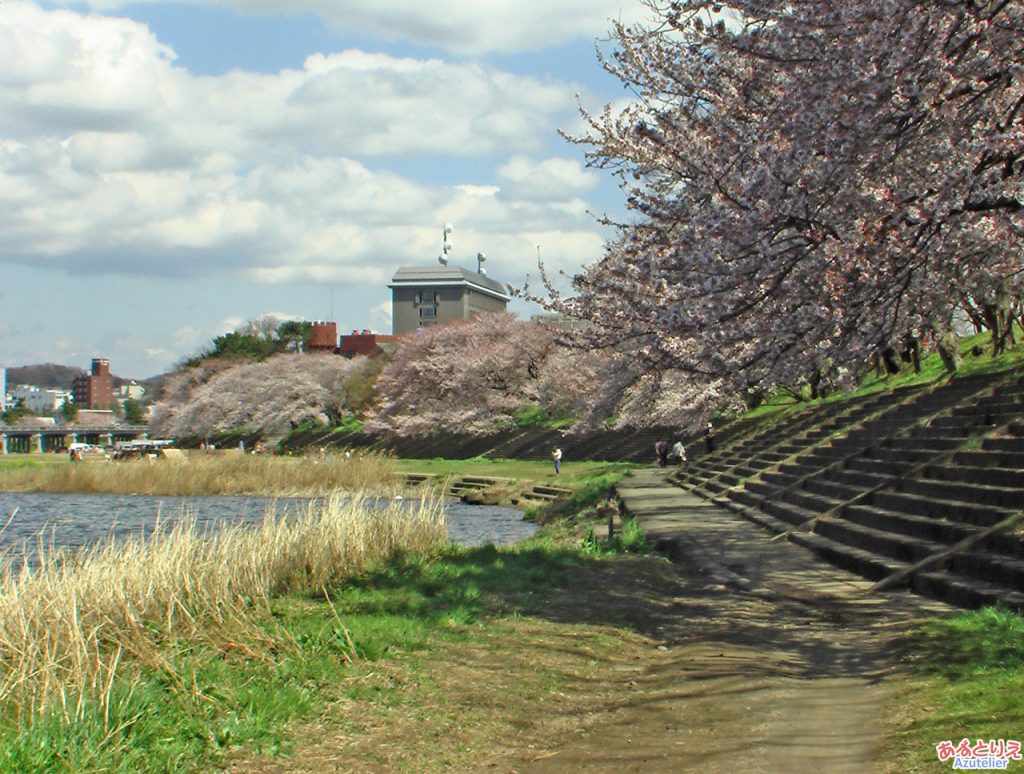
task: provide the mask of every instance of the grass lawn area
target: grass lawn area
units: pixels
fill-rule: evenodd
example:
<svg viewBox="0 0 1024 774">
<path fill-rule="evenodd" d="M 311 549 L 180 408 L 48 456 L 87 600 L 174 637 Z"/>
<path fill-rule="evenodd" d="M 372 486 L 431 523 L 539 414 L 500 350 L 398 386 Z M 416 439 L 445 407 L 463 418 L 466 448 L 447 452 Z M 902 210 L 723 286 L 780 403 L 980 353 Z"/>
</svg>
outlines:
<svg viewBox="0 0 1024 774">
<path fill-rule="evenodd" d="M 13 454 L 0 455 L 0 471 L 55 465 L 68 463 L 68 456 L 64 454 Z"/>
<path fill-rule="evenodd" d="M 452 460 L 440 458 L 428 459 L 401 459 L 396 461 L 399 473 L 417 473 L 432 474 L 440 477 L 451 476 L 486 476 L 570 485 L 586 479 L 611 473 L 623 473 L 636 466 L 627 463 L 592 461 L 563 461 L 561 474 L 556 477 L 552 462 L 536 460 L 491 459 L 478 457 L 464 460 Z"/>
</svg>

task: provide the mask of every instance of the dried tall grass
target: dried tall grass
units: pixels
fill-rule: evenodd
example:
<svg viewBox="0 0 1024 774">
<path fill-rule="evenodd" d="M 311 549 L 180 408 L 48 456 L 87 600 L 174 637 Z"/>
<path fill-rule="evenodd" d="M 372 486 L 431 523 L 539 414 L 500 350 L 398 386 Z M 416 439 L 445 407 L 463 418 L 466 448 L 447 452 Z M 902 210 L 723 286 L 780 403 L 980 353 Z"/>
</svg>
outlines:
<svg viewBox="0 0 1024 774">
<path fill-rule="evenodd" d="M 67 723 L 78 721 L 87 706 L 108 716 L 113 686 L 146 667 L 158 669 L 183 691 L 191 690 L 166 659 L 168 643 L 193 640 L 260 658 L 272 636 L 264 624 L 272 597 L 289 591 L 316 590 L 333 581 L 359 573 L 369 562 L 398 552 L 424 550 L 447 538 L 442 501 L 398 502 L 371 508 L 365 496 L 329 496 L 296 515 L 282 516 L 271 510 L 258 527 L 232 526 L 211 534 L 202 534 L 188 518 L 148 537 L 107 544 L 73 554 L 44 554 L 38 570 L 17 574 L 7 567 L 0 578 L 0 705 L 7 716 L 26 724 L 56 709 Z"/>
<path fill-rule="evenodd" d="M 195 452 L 180 460 L 127 460 L 104 463 L 67 463 L 9 470 L 0 475 L 0 488 L 7 491 L 16 491 L 197 496 L 202 495 L 251 495 L 311 497 L 326 495 L 339 488 L 354 491 L 397 492 L 398 484 L 393 459 L 377 454 L 358 455 L 348 459 L 337 454 L 323 457 L 288 457 L 234 453 L 203 454 Z"/>
</svg>

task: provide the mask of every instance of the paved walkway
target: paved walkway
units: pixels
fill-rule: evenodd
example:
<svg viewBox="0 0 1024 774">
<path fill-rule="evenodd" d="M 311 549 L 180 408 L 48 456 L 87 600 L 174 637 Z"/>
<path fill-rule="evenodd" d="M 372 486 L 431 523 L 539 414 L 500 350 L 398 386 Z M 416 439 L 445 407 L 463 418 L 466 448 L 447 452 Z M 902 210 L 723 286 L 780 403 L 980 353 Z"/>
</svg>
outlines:
<svg viewBox="0 0 1024 774">
<path fill-rule="evenodd" d="M 682 642 L 678 642 L 680 694 L 691 698 L 675 705 L 673 711 L 706 719 L 706 730 L 680 740 L 681 749 L 666 752 L 665 768 L 699 771 L 866 771 L 880 768 L 878 742 L 884 732 L 897 664 L 894 640 L 924 616 L 949 613 L 950 608 L 906 593 L 868 594 L 869 582 L 817 559 L 811 552 L 785 541 L 770 541 L 771 536 L 737 515 L 667 482 L 664 469 L 641 469 L 621 482 L 618 491 L 628 513 L 635 517 L 651 541 L 691 576 L 699 600 L 680 605 Z"/>
</svg>

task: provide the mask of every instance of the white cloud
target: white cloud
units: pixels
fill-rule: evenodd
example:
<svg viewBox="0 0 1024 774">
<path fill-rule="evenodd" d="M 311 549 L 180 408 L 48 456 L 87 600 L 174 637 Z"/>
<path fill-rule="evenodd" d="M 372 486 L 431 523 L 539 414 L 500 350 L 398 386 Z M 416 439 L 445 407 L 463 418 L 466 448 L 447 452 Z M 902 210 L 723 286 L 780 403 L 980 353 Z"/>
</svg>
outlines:
<svg viewBox="0 0 1024 774">
<path fill-rule="evenodd" d="M 373 306 L 370 310 L 369 318 L 372 326 L 372 330 L 379 332 L 390 333 L 392 329 L 393 310 L 391 301 L 386 301 Z"/>
<path fill-rule="evenodd" d="M 241 12 L 315 14 L 340 31 L 394 41 L 402 40 L 465 54 L 500 53 L 534 51 L 576 39 L 592 40 L 607 33 L 613 18 L 629 21 L 641 18 L 642 8 L 638 0 L 511 0 L 436 0 L 426 3 L 421 0 L 262 0 L 255 9 L 251 0 L 206 0 L 206 4 L 233 8 Z M 128 0 L 65 0 L 66 5 L 85 6 L 104 11 L 114 10 L 127 4 Z M 158 3 L 163 0 L 141 0 Z M 204 0 L 192 0 L 197 5 Z"/>
<path fill-rule="evenodd" d="M 497 175 L 502 184 L 502 198 L 516 201 L 549 203 L 569 200 L 598 186 L 599 178 L 597 174 L 585 171 L 579 161 L 562 158 L 551 158 L 540 161 L 533 161 L 521 156 L 515 156 L 498 169 Z"/>
<path fill-rule="evenodd" d="M 234 71 L 219 77 L 195 77 L 174 64 L 174 54 L 144 26 L 129 20 L 42 10 L 31 3 L 7 1 L 0 8 L 0 261 L 81 273 L 113 273 L 144 276 L 233 276 L 263 283 L 325 280 L 380 286 L 398 264 L 431 260 L 439 250 L 438 224 L 450 220 L 472 227 L 459 232 L 467 265 L 479 249 L 497 258 L 503 249 L 515 273 L 525 272 L 533 258 L 519 242 L 521 232 L 574 234 L 560 242 L 576 262 L 594 258 L 595 227 L 580 196 L 593 187 L 594 175 L 568 159 L 527 160 L 546 143 L 559 120 L 575 116 L 573 88 L 470 63 L 394 57 L 357 51 L 312 55 L 302 69 L 266 75 Z M 417 156 L 439 164 L 452 157 L 499 159 L 518 153 L 497 171 L 497 184 L 425 184 L 370 165 Z M 448 11 L 472 14 L 468 6 Z"/>
</svg>

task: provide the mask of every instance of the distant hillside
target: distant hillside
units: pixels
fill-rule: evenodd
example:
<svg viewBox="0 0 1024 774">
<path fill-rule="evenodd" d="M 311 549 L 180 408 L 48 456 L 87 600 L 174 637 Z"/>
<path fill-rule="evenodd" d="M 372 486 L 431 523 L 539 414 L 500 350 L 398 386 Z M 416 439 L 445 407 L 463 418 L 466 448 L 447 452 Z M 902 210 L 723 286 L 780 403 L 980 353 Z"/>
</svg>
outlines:
<svg viewBox="0 0 1024 774">
<path fill-rule="evenodd" d="M 7 380 L 8 390 L 12 385 L 23 384 L 32 385 L 46 389 L 70 390 L 75 377 L 85 372 L 83 368 L 47 363 L 39 365 L 30 365 L 19 367 L 11 367 L 7 369 Z"/>
<path fill-rule="evenodd" d="M 7 368 L 7 380 L 8 390 L 12 385 L 23 384 L 33 385 L 45 389 L 57 389 L 70 391 L 75 377 L 87 372 L 81 368 L 50 363 L 42 364 Z M 147 380 L 140 381 L 151 394 L 154 387 L 159 387 L 162 383 L 164 375 Z M 133 380 L 113 375 L 113 383 L 116 388 Z"/>
</svg>

